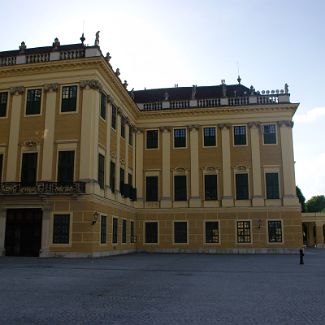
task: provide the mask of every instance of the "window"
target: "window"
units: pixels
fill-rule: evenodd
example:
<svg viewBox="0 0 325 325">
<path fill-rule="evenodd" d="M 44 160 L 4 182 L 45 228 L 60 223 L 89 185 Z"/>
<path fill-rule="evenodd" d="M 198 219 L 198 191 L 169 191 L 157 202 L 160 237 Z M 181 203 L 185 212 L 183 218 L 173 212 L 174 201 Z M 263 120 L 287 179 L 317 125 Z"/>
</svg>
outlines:
<svg viewBox="0 0 325 325">
<path fill-rule="evenodd" d="M 113 224 L 112 228 L 113 226 L 112 233 L 112 242 L 113 244 L 118 242 L 118 220 L 117 218 L 113 218 Z"/>
<path fill-rule="evenodd" d="M 147 130 L 146 133 L 146 148 L 149 149 L 153 149 L 158 148 L 158 130 Z"/>
<path fill-rule="evenodd" d="M 22 159 L 21 176 L 21 182 L 23 186 L 33 186 L 36 184 L 37 174 L 37 153 L 23 153 Z"/>
<path fill-rule="evenodd" d="M 104 119 L 105 121 L 106 119 L 106 108 L 107 98 L 105 94 L 103 93 L 101 93 L 100 111 L 100 117 Z"/>
<path fill-rule="evenodd" d="M 27 94 L 26 113 L 26 115 L 35 115 L 40 114 L 41 106 L 41 99 L 42 89 L 28 89 Z"/>
<path fill-rule="evenodd" d="M 112 114 L 111 125 L 113 129 L 116 129 L 116 120 L 117 110 L 115 106 L 113 104 L 112 107 Z"/>
<path fill-rule="evenodd" d="M 106 244 L 107 240 L 107 234 L 106 236 L 107 230 L 107 216 L 105 216 L 101 215 L 101 219 L 100 236 L 101 236 L 100 239 L 101 244 Z"/>
<path fill-rule="evenodd" d="M 132 147 L 133 143 L 133 129 L 130 125 L 129 128 L 129 145 L 131 145 Z"/>
<path fill-rule="evenodd" d="M 105 157 L 103 155 L 99 154 L 98 157 L 98 183 L 101 189 L 102 188 L 103 190 L 105 183 Z"/>
<path fill-rule="evenodd" d="M 1 92 L 0 95 L 0 117 L 5 117 L 7 114 L 7 107 L 8 97 L 8 93 L 6 92 Z"/>
<path fill-rule="evenodd" d="M 206 175 L 204 176 L 205 190 L 205 200 L 217 200 L 217 175 Z"/>
<path fill-rule="evenodd" d="M 203 127 L 204 141 L 204 145 L 205 147 L 212 146 L 216 146 L 216 128 L 214 127 L 205 127 L 204 129 Z"/>
<path fill-rule="evenodd" d="M 250 243 L 251 241 L 251 234 L 250 225 L 250 221 L 237 221 L 237 242 L 240 243 Z"/>
<path fill-rule="evenodd" d="M 246 173 L 240 173 L 242 174 L 237 174 L 235 175 L 236 181 L 236 200 L 248 200 L 249 198 L 248 178 L 248 174 Z"/>
<path fill-rule="evenodd" d="M 158 243 L 158 222 L 145 222 L 145 243 Z"/>
<path fill-rule="evenodd" d="M 174 222 L 174 243 L 187 243 L 187 222 Z"/>
<path fill-rule="evenodd" d="M 120 192 L 122 196 L 125 196 L 126 192 L 125 194 L 124 182 L 124 179 L 125 175 L 124 170 L 123 168 L 120 168 Z"/>
<path fill-rule="evenodd" d="M 158 176 L 147 176 L 146 179 L 146 201 L 158 201 Z"/>
<path fill-rule="evenodd" d="M 266 184 L 266 195 L 267 199 L 279 199 L 279 184 L 278 173 L 274 172 L 276 173 L 267 173 L 265 174 Z"/>
<path fill-rule="evenodd" d="M 276 125 L 274 124 L 263 125 L 263 132 L 264 144 L 276 144 Z"/>
<path fill-rule="evenodd" d="M 68 214 L 56 214 L 54 215 L 53 224 L 53 243 L 56 244 L 69 244 L 69 240 L 70 220 L 70 215 Z"/>
<path fill-rule="evenodd" d="M 58 156 L 58 167 L 57 182 L 60 183 L 73 183 L 74 179 L 74 160 L 75 152 L 73 151 L 59 151 Z"/>
<path fill-rule="evenodd" d="M 134 228 L 134 221 L 131 221 L 130 224 L 130 243 L 135 243 L 135 239 Z"/>
<path fill-rule="evenodd" d="M 2 178 L 3 168 L 3 163 L 4 165 L 3 160 L 4 160 L 3 157 L 5 155 L 1 154 L 0 155 L 0 184 L 2 182 Z"/>
<path fill-rule="evenodd" d="M 124 116 L 121 116 L 121 137 L 124 138 L 125 138 L 125 125 L 126 121 Z"/>
<path fill-rule="evenodd" d="M 122 243 L 126 243 L 127 233 L 127 222 L 128 221 L 124 220 L 122 222 Z"/>
<path fill-rule="evenodd" d="M 269 242 L 272 243 L 281 243 L 282 241 L 282 226 L 281 221 L 277 220 L 279 221 L 271 220 L 273 221 L 268 221 L 268 232 Z"/>
<path fill-rule="evenodd" d="M 182 148 L 186 147 L 186 129 L 184 128 L 180 128 L 182 129 L 174 129 L 174 147 L 177 148 Z"/>
<path fill-rule="evenodd" d="M 77 110 L 77 86 L 75 85 L 73 86 L 63 86 L 62 89 L 61 111 L 62 112 L 72 112 Z"/>
<path fill-rule="evenodd" d="M 205 223 L 205 242 L 208 243 L 219 243 L 219 223 L 216 221 L 208 221 L 206 222 Z"/>
<path fill-rule="evenodd" d="M 186 179 L 186 175 L 177 175 L 179 176 L 174 176 L 174 191 L 175 201 L 186 201 L 187 199 L 187 190 Z"/>
<path fill-rule="evenodd" d="M 113 193 L 115 192 L 115 164 L 112 160 L 110 163 L 110 188 Z"/>
<path fill-rule="evenodd" d="M 234 145 L 246 145 L 246 126 L 242 125 L 240 126 L 235 126 L 233 127 L 234 141 Z"/>
</svg>

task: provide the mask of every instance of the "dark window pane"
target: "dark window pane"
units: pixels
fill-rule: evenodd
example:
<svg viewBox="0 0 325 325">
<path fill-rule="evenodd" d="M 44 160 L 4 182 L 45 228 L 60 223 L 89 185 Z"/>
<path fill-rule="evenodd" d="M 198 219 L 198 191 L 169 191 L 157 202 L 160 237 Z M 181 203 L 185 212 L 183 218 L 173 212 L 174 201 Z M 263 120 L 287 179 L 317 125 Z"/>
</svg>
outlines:
<svg viewBox="0 0 325 325">
<path fill-rule="evenodd" d="M 215 146 L 216 144 L 216 128 L 214 127 L 206 127 L 208 128 L 204 128 L 204 146 Z"/>
<path fill-rule="evenodd" d="M 113 129 L 116 129 L 116 119 L 117 111 L 115 106 L 113 104 L 112 107 L 112 114 L 111 125 Z"/>
<path fill-rule="evenodd" d="M 281 221 L 268 221 L 268 230 L 269 242 L 272 243 L 281 243 L 282 241 L 282 230 Z"/>
<path fill-rule="evenodd" d="M 264 144 L 276 144 L 276 125 L 274 124 L 268 124 L 270 125 L 265 125 L 263 126 Z"/>
<path fill-rule="evenodd" d="M 181 175 L 179 176 L 174 176 L 174 185 L 175 201 L 186 201 L 187 199 L 187 192 L 186 177 L 185 175 Z"/>
<path fill-rule="evenodd" d="M 187 243 L 187 222 L 174 222 L 174 242 L 177 243 Z"/>
<path fill-rule="evenodd" d="M 53 243 L 56 244 L 67 244 L 69 243 L 69 239 L 70 219 L 70 215 L 66 214 L 68 215 L 54 215 L 53 234 Z"/>
<path fill-rule="evenodd" d="M 4 158 L 3 160 L 3 154 L 0 154 L 0 184 L 2 181 L 3 167 L 4 161 L 3 163 Z"/>
<path fill-rule="evenodd" d="M 100 115 L 105 121 L 106 117 L 106 110 L 107 98 L 105 94 L 103 93 L 101 93 L 101 97 L 100 110 Z"/>
<path fill-rule="evenodd" d="M 8 97 L 8 93 L 6 92 L 1 92 L 0 95 L 0 117 L 5 117 L 7 114 L 7 107 Z"/>
<path fill-rule="evenodd" d="M 61 112 L 67 112 L 76 111 L 77 107 L 76 108 L 77 102 L 77 86 L 63 86 L 62 89 Z"/>
<path fill-rule="evenodd" d="M 132 147 L 133 143 L 133 129 L 130 125 L 129 128 L 129 145 L 131 145 Z"/>
<path fill-rule="evenodd" d="M 180 129 L 174 129 L 174 147 L 177 148 L 182 147 L 186 147 L 186 129 L 184 128 Z"/>
<path fill-rule="evenodd" d="M 135 239 L 134 226 L 134 221 L 131 221 L 130 226 L 130 241 L 131 243 L 135 243 Z"/>
<path fill-rule="evenodd" d="M 266 173 L 266 192 L 267 199 L 279 199 L 279 186 L 278 173 Z"/>
<path fill-rule="evenodd" d="M 123 168 L 120 168 L 120 192 L 122 196 L 125 196 L 126 192 L 125 194 L 125 190 L 124 185 L 125 185 L 124 180 L 125 175 L 124 170 Z"/>
<path fill-rule="evenodd" d="M 234 134 L 234 144 L 237 145 L 246 145 L 246 126 L 234 126 L 233 130 Z"/>
<path fill-rule="evenodd" d="M 26 114 L 27 115 L 33 115 L 40 114 L 41 102 L 41 98 L 42 90 L 40 89 L 29 89 L 27 92 Z"/>
<path fill-rule="evenodd" d="M 127 231 L 127 224 L 126 220 L 123 220 L 122 223 L 122 243 L 126 243 Z"/>
<path fill-rule="evenodd" d="M 147 176 L 146 179 L 146 201 L 158 201 L 158 176 Z"/>
<path fill-rule="evenodd" d="M 98 159 L 98 181 L 100 188 L 102 188 L 103 190 L 105 183 L 105 157 L 103 155 L 99 154 Z"/>
<path fill-rule="evenodd" d="M 249 199 L 248 177 L 248 174 L 236 174 L 236 200 L 245 200 Z"/>
<path fill-rule="evenodd" d="M 115 192 L 115 164 L 112 160 L 110 163 L 110 187 L 112 192 Z"/>
<path fill-rule="evenodd" d="M 214 222 L 210 221 L 212 222 L 206 222 L 205 225 L 205 242 L 208 243 L 219 243 L 219 229 L 218 222 Z"/>
<path fill-rule="evenodd" d="M 113 231 L 112 236 L 112 243 L 117 243 L 118 241 L 118 220 L 117 218 L 113 218 L 113 226 L 112 233 Z"/>
<path fill-rule="evenodd" d="M 217 200 L 217 175 L 205 175 L 205 200 Z"/>
<path fill-rule="evenodd" d="M 146 222 L 145 225 L 145 243 L 158 243 L 158 223 L 156 222 Z"/>
<path fill-rule="evenodd" d="M 124 138 L 125 138 L 125 119 L 122 115 L 121 120 L 121 137 Z"/>
<path fill-rule="evenodd" d="M 74 160 L 75 152 L 73 151 L 59 151 L 58 164 L 58 170 L 57 181 L 60 183 L 73 183 L 74 179 Z"/>
<path fill-rule="evenodd" d="M 147 130 L 146 133 L 146 147 L 147 149 L 151 149 L 158 148 L 158 130 Z"/>
<path fill-rule="evenodd" d="M 105 244 L 106 243 L 107 223 L 107 217 L 105 216 L 101 216 L 101 244 Z"/>
<path fill-rule="evenodd" d="M 250 243 L 251 241 L 251 236 L 250 221 L 238 221 L 237 224 L 237 242 L 240 243 Z"/>
<path fill-rule="evenodd" d="M 37 153 L 24 153 L 22 159 L 21 178 L 21 182 L 23 186 L 33 186 L 36 184 L 37 174 Z"/>
</svg>

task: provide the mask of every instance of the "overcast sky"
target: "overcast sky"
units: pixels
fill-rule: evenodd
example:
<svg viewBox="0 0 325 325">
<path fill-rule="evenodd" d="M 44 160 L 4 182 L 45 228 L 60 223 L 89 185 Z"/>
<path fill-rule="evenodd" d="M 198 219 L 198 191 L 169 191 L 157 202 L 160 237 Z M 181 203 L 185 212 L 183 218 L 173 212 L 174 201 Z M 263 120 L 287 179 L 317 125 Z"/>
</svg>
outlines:
<svg viewBox="0 0 325 325">
<path fill-rule="evenodd" d="M 253 85 L 256 90 L 281 89 L 288 82 L 292 102 L 299 102 L 300 106 L 294 118 L 294 143 L 296 167 L 296 181 L 307 199 L 314 195 L 325 194 L 325 132 L 322 132 L 325 122 L 324 81 L 325 75 L 324 60 L 325 28 L 325 0 L 245 0 L 125 0 L 67 1 L 57 0 L 52 2 L 31 0 L 27 1 L 10 0 L 1 2 L 0 17 L 0 51 L 17 49 L 22 40 L 26 42 L 27 48 L 50 45 L 57 36 L 62 44 L 79 43 L 81 34 L 85 32 L 86 44 L 93 45 L 96 31 L 100 30 L 100 45 L 104 55 L 110 51 L 113 68 L 120 67 L 122 80 L 127 79 L 130 89 L 135 89 L 181 86 L 220 84 L 222 78 L 228 84 L 236 83 L 238 68 L 244 85 L 248 86 Z"/>
</svg>

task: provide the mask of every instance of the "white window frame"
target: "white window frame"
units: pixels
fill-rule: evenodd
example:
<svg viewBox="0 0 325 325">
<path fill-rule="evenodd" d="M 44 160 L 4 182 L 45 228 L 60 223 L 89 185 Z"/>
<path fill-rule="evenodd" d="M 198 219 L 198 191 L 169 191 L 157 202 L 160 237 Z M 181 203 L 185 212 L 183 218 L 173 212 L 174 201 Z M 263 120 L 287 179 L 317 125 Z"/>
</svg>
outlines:
<svg viewBox="0 0 325 325">
<path fill-rule="evenodd" d="M 283 245 L 285 244 L 284 235 L 284 222 L 282 218 L 277 218 L 279 219 L 273 218 L 269 219 L 266 219 L 266 227 L 267 231 L 266 232 L 266 236 L 267 244 L 274 245 Z M 269 221 L 280 221 L 281 223 L 282 241 L 280 242 L 270 242 L 269 239 Z"/>
<path fill-rule="evenodd" d="M 252 245 L 254 242 L 253 237 L 252 220 L 253 219 L 245 219 L 239 218 L 241 219 L 235 219 L 235 232 L 236 236 L 235 241 L 236 245 Z M 249 221 L 250 223 L 250 237 L 251 241 L 246 243 L 247 242 L 241 243 L 239 243 L 238 240 L 238 231 L 237 222 L 246 222 Z"/>
<path fill-rule="evenodd" d="M 154 245 L 156 246 L 160 244 L 160 228 L 159 221 L 157 220 L 145 220 L 143 223 L 143 245 Z M 146 240 L 146 224 L 149 223 L 157 223 L 157 242 L 155 243 L 147 243 Z"/>
<path fill-rule="evenodd" d="M 172 226 L 173 228 L 172 227 L 173 241 L 173 245 L 189 245 L 189 221 L 187 220 L 180 220 L 176 219 L 178 220 L 173 220 Z M 178 222 L 183 222 L 187 224 L 187 242 L 185 243 L 176 243 L 175 240 L 175 223 L 177 223 Z"/>
</svg>

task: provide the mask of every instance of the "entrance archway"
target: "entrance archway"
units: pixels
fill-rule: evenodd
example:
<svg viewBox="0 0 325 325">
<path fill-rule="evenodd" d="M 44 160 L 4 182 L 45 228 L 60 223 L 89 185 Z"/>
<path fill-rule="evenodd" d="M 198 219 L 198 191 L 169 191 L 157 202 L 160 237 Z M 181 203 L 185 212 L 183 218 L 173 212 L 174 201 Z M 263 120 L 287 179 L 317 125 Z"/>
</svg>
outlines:
<svg viewBox="0 0 325 325">
<path fill-rule="evenodd" d="M 41 246 L 42 224 L 42 209 L 27 208 L 25 209 L 8 209 L 6 219 L 5 248 L 6 256 L 39 256 Z"/>
</svg>

